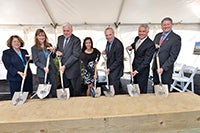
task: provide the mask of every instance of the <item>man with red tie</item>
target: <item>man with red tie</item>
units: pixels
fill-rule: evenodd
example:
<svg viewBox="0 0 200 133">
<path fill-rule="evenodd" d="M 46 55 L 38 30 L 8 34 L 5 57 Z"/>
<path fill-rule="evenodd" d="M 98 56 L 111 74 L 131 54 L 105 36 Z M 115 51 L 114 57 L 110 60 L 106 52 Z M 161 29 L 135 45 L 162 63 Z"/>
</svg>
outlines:
<svg viewBox="0 0 200 133">
<path fill-rule="evenodd" d="M 172 28 L 173 22 L 171 18 L 169 17 L 165 17 L 161 22 L 161 27 L 163 31 L 163 32 L 157 34 L 154 39 L 155 46 L 157 50 L 156 50 L 158 54 L 160 61 L 160 69 L 157 69 L 156 64 L 156 58 L 154 58 L 153 67 L 152 65 L 153 73 L 153 78 L 154 84 L 159 84 L 158 73 L 162 74 L 161 75 L 162 83 L 164 84 L 168 84 L 168 88 L 170 88 L 172 81 L 172 75 L 174 66 L 174 62 L 175 62 L 179 54 L 181 47 L 181 37 L 175 33 L 173 32 Z"/>
</svg>

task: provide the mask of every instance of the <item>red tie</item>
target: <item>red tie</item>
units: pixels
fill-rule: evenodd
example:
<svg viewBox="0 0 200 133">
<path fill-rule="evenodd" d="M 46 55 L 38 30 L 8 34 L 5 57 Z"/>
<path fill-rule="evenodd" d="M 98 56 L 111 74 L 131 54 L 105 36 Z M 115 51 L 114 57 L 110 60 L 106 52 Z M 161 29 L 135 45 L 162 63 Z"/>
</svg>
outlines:
<svg viewBox="0 0 200 133">
<path fill-rule="evenodd" d="M 163 34 L 160 40 L 159 45 L 161 46 L 165 38 L 165 35 Z"/>
</svg>

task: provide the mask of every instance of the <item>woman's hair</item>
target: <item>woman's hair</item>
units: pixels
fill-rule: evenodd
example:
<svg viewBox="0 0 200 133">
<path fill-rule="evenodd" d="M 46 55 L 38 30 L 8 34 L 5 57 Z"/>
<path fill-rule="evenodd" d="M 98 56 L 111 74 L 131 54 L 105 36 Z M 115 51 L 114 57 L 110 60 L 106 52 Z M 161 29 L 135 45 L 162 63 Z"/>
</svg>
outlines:
<svg viewBox="0 0 200 133">
<path fill-rule="evenodd" d="M 48 41 L 48 38 L 44 30 L 42 29 L 37 29 L 35 33 L 34 42 L 35 40 L 35 45 L 38 50 L 41 50 L 41 45 L 38 39 L 37 40 L 37 36 L 41 33 L 43 33 L 45 37 L 44 46 L 45 49 L 48 49 L 46 48 L 51 46 L 50 45 Z"/>
<path fill-rule="evenodd" d="M 93 48 L 93 42 L 91 37 L 86 37 L 83 42 L 82 52 L 84 52 L 86 49 L 86 45 L 85 45 L 87 40 L 90 40 L 91 42 L 91 48 Z"/>
<path fill-rule="evenodd" d="M 14 38 L 17 38 L 19 41 L 21 45 L 19 46 L 22 47 L 24 46 L 24 41 L 17 35 L 12 35 L 7 41 L 7 46 L 11 48 L 12 46 L 12 42 Z"/>
</svg>

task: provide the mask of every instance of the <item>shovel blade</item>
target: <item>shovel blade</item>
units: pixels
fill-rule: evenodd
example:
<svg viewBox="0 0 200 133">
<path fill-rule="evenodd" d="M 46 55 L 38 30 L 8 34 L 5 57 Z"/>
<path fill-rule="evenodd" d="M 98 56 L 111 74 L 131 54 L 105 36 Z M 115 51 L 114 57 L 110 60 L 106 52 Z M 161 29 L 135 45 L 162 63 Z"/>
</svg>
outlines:
<svg viewBox="0 0 200 133">
<path fill-rule="evenodd" d="M 163 85 L 155 85 L 154 88 L 155 94 L 156 96 L 160 96 L 167 97 L 169 95 L 168 86 L 169 85 L 165 85 L 161 84 Z"/>
<path fill-rule="evenodd" d="M 130 96 L 139 96 L 140 95 L 140 91 L 139 86 L 138 84 L 127 84 L 127 89 Z"/>
<path fill-rule="evenodd" d="M 104 86 L 103 87 L 103 93 L 104 93 L 106 97 L 111 97 L 115 95 L 115 93 L 114 86 L 112 85 L 108 85 L 110 86 L 106 85 Z"/>
<path fill-rule="evenodd" d="M 95 89 L 95 87 L 91 87 L 90 90 L 90 92 L 91 96 L 95 98 L 100 97 L 101 93 L 101 88 L 100 87 L 96 87 Z"/>
<path fill-rule="evenodd" d="M 57 89 L 57 98 L 60 100 L 65 100 L 70 98 L 70 93 L 69 88 L 63 88 L 65 89 L 60 88 L 62 89 Z"/>
<path fill-rule="evenodd" d="M 21 92 L 23 93 L 19 92 L 15 92 L 12 98 L 12 101 L 13 105 L 16 105 L 14 106 L 24 104 L 28 96 L 28 92 Z"/>
<path fill-rule="evenodd" d="M 38 88 L 36 94 L 37 92 L 37 96 L 41 99 L 44 99 L 49 93 L 51 89 L 51 86 L 53 85 L 49 84 L 39 84 Z"/>
</svg>

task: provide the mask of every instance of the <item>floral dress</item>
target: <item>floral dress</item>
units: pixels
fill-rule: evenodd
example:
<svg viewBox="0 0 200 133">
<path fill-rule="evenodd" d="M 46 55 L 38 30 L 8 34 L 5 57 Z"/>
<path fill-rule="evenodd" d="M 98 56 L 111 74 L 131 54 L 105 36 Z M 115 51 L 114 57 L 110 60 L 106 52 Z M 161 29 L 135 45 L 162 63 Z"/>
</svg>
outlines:
<svg viewBox="0 0 200 133">
<path fill-rule="evenodd" d="M 98 49 L 94 48 L 92 53 L 89 54 L 84 52 L 81 53 L 81 60 L 84 67 L 83 74 L 84 72 L 84 84 L 89 84 L 94 83 L 94 77 L 95 65 L 98 60 L 99 62 L 100 57 L 100 53 L 101 54 Z"/>
</svg>

